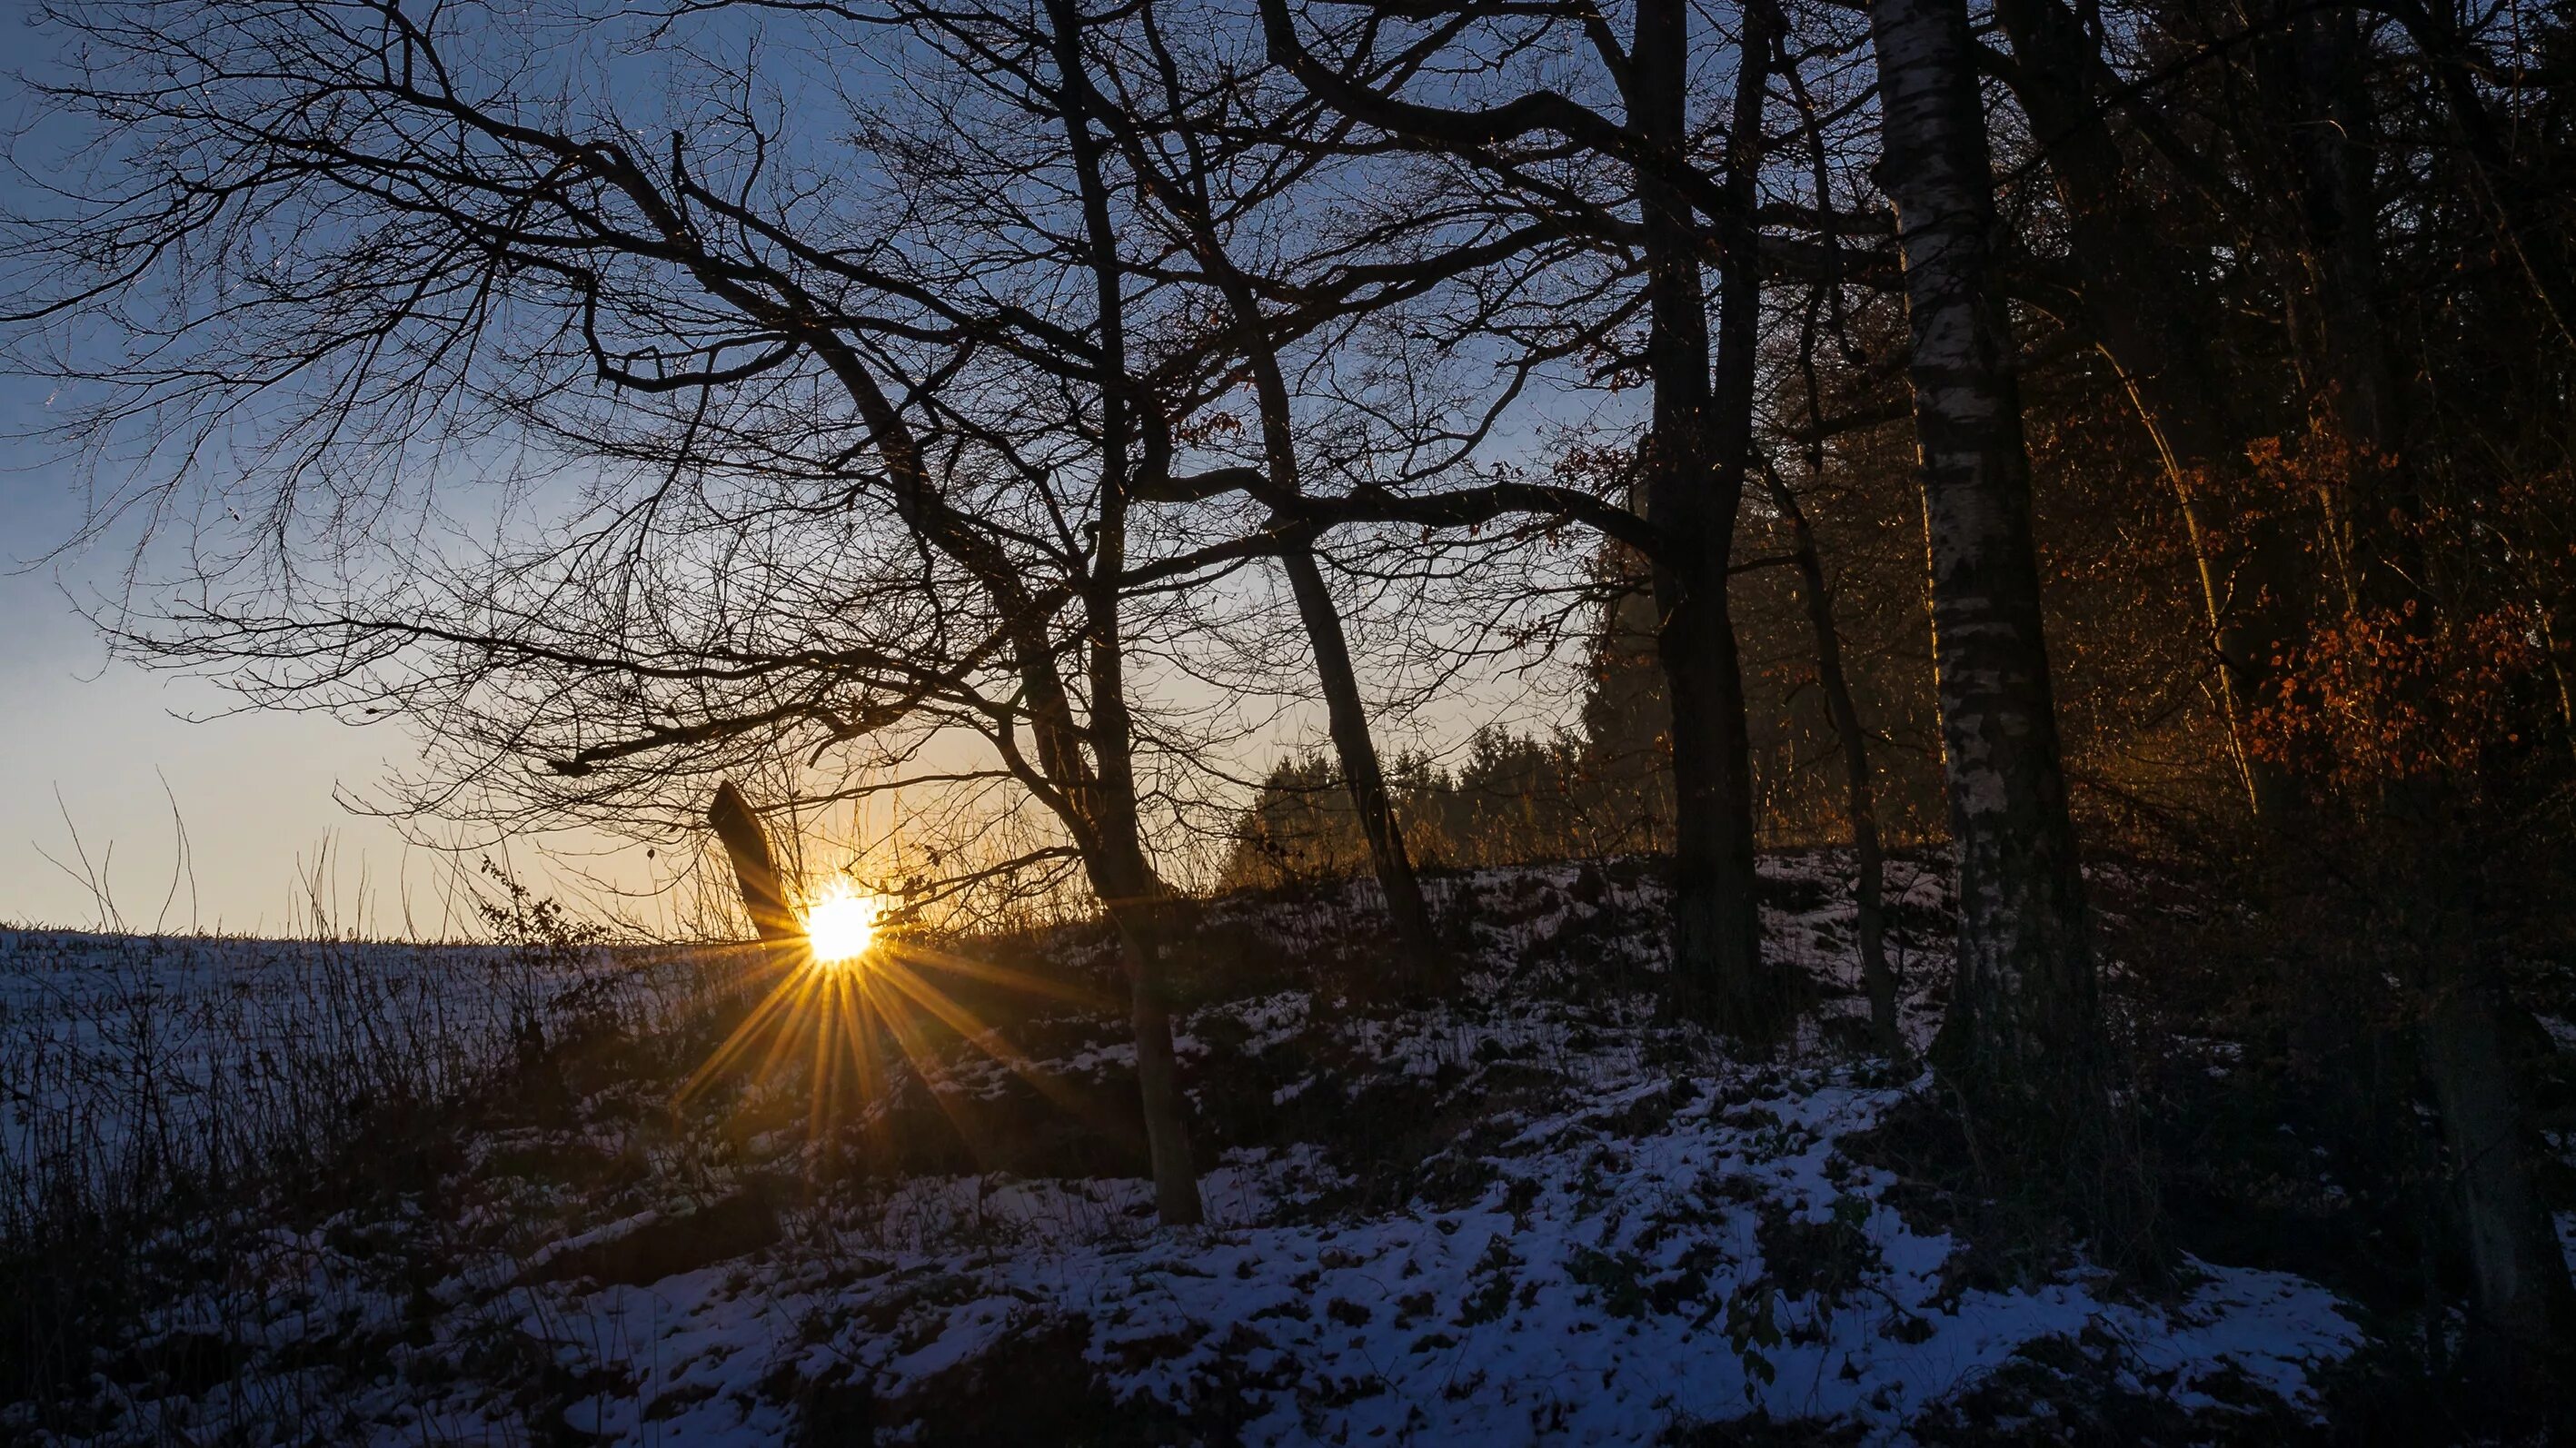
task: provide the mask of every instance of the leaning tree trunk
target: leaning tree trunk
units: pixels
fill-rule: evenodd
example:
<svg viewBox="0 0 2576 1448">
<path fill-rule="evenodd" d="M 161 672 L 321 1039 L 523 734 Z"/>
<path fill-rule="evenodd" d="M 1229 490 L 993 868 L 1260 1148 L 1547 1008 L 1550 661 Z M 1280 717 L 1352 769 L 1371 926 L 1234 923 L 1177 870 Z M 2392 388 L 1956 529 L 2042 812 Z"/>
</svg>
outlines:
<svg viewBox="0 0 2576 1448">
<path fill-rule="evenodd" d="M 720 782 L 709 812 L 709 823 L 727 852 L 747 914 L 762 942 L 773 944 L 801 939 L 803 931 L 790 905 L 765 834 L 748 802 L 729 780 Z"/>
<path fill-rule="evenodd" d="M 1766 472 L 1771 494 L 1792 535 L 1792 555 L 1815 644 L 1818 681 L 1840 746 L 1846 782 L 1846 816 L 1855 856 L 1856 925 L 1864 988 L 1870 1009 L 1873 1040 L 1892 1061 L 1904 1061 L 1907 1053 L 1898 1016 L 1897 983 L 1885 950 L 1883 908 L 1883 849 L 1875 814 L 1875 792 L 1865 737 L 1843 660 L 1831 592 L 1812 530 L 1792 489 L 1774 472 Z"/>
<path fill-rule="evenodd" d="M 1667 182 L 1643 166 L 1637 172 L 1648 273 L 1647 369 L 1653 384 L 1652 425 L 1642 466 L 1644 512 L 1666 541 L 1650 572 L 1659 619 L 1656 648 L 1667 681 L 1675 794 L 1671 994 L 1676 1009 L 1758 1046 L 1770 1044 L 1786 1022 L 1778 993 L 1764 988 L 1755 870 L 1749 740 L 1740 663 L 1727 594 L 1727 572 L 1743 475 L 1735 471 L 1732 496 L 1715 458 L 1706 295 L 1688 202 Z M 1632 56 L 1630 125 L 1651 144 L 1680 153 L 1685 136 L 1688 0 L 1640 0 Z"/>
<path fill-rule="evenodd" d="M 2006 1127 L 2025 1170 L 2045 1170 L 2093 1154 L 2107 1126 L 2101 1020 L 2077 853 L 2062 771 L 2030 517 L 2030 482 L 2008 321 L 1996 265 L 1989 151 L 1965 0 L 1872 0 L 1885 152 L 1878 172 L 1897 211 L 1912 348 L 1910 363 L 1930 573 L 1937 691 L 1957 874 L 1957 975 L 1934 1060 L 1973 1111 Z"/>
<path fill-rule="evenodd" d="M 1330 731 L 1342 773 L 1399 941 L 1409 959 L 1407 974 L 1418 983 L 1431 966 L 1435 948 L 1427 906 L 1399 827 L 1371 732 L 1341 616 L 1330 594 L 1311 545 L 1300 541 L 1283 546 L 1280 554 L 1315 659 Z"/>
</svg>

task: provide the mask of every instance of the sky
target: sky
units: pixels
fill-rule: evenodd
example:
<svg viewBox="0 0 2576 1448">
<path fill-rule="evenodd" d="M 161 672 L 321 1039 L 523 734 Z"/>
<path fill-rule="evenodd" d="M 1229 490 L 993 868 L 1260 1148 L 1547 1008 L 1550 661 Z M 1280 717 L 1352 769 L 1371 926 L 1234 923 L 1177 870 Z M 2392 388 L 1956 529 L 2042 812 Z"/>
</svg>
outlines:
<svg viewBox="0 0 2576 1448">
<path fill-rule="evenodd" d="M 25 444 L 10 445 L 22 454 L 0 481 L 0 539 L 5 539 L 8 573 L 0 582 L 0 832 L 0 918 L 17 923 L 100 925 L 103 905 L 80 878 L 83 853 L 102 875 L 125 922 L 139 928 L 278 929 L 292 923 L 297 860 L 336 835 L 348 862 L 394 870 L 400 842 L 379 822 L 358 820 L 332 801 L 338 781 L 380 773 L 386 748 L 403 743 L 392 730 L 356 730 L 324 720 L 270 716 L 189 724 L 183 717 L 220 711 L 228 700 L 204 680 L 157 675 L 108 657 L 104 645 L 64 592 L 92 580 L 105 560 L 89 555 L 52 564 L 35 561 L 78 526 L 77 499 L 61 469 L 27 465 Z M 164 913 L 178 854 L 173 802 L 192 846 L 194 887 L 181 870 L 176 897 Z"/>
<path fill-rule="evenodd" d="M 241 713 L 216 682 L 116 660 L 74 602 L 112 584 L 127 558 L 113 541 L 86 552 L 57 552 L 80 528 L 81 475 L 38 436 L 48 420 L 45 385 L 0 374 L 0 924 L 304 934 L 318 927 L 389 937 L 450 937 L 472 927 L 472 912 L 458 885 L 480 856 L 422 847 L 395 824 L 353 808 L 419 754 L 402 720 L 355 726 L 319 714 Z M 659 871 L 642 850 L 587 833 L 511 843 L 507 864 L 535 889 L 596 910 L 609 899 L 596 882 L 633 891 L 651 884 Z M 1422 716 L 1381 745 L 1443 744 L 1528 707 L 1526 681 L 1485 680 L 1492 695 Z M 19 83 L 0 67 L 0 136 L 23 165 L 76 148 L 26 122 L 31 112 Z M 20 210 L 10 166 L 0 165 L 0 210 Z M 678 928 L 653 905 L 627 905 L 628 918 Z M 408 828 L 453 841 L 433 821 Z"/>
<path fill-rule="evenodd" d="M 31 434 L 47 422 L 44 384 L 0 374 L 0 924 L 305 934 L 314 929 L 316 896 L 333 929 L 389 937 L 446 937 L 470 931 L 472 909 L 456 888 L 481 857 L 415 847 L 395 824 L 347 807 L 341 796 L 365 797 L 419 751 L 400 720 L 357 727 L 314 714 L 232 714 L 236 701 L 211 681 L 115 661 L 71 597 L 112 581 L 125 558 L 114 548 L 48 559 L 80 526 L 80 477 Z M 648 887 L 657 873 L 638 847 L 577 833 L 513 843 L 500 857 L 524 883 L 600 913 L 600 878 L 629 889 Z M 33 25 L 23 0 L 0 0 L 0 18 L 28 51 L 0 65 L 0 138 L 16 161 L 42 170 L 63 148 L 11 65 L 44 66 L 52 39 Z M 23 199 L 13 166 L 0 165 L 0 209 L 16 211 Z M 648 926 L 669 924 L 629 904 Z M 104 902 L 82 875 L 106 887 Z"/>
<path fill-rule="evenodd" d="M 344 790 L 363 796 L 416 749 L 399 722 L 356 727 L 319 716 L 267 713 L 221 717 L 235 702 L 209 679 L 150 671 L 115 659 L 67 595 L 112 576 L 119 558 L 102 552 L 37 562 L 78 528 L 78 499 L 69 470 L 43 462 L 41 448 L 0 438 L 0 711 L 0 923 L 279 933 L 308 931 L 316 866 L 324 911 L 336 927 L 385 936 L 448 936 L 466 931 L 471 913 L 454 891 L 455 856 L 411 846 L 392 823 L 350 810 L 336 797 Z M 579 882 L 530 849 L 509 861 L 522 876 L 569 895 Z M 83 880 L 82 855 L 112 897 L 113 917 Z M 22 425 L 35 401 L 9 394 L 11 418 Z M 639 860 L 590 861 L 613 873 L 640 873 Z"/>
<path fill-rule="evenodd" d="M 374 906 L 383 933 L 399 933 L 405 882 L 413 888 L 416 933 L 442 933 L 434 885 L 442 874 L 382 822 L 358 817 L 333 801 L 336 787 L 379 778 L 387 755 L 406 746 L 395 728 L 355 729 L 317 718 L 262 716 L 190 724 L 186 717 L 221 712 L 229 699 L 205 680 L 157 675 L 108 658 L 106 647 L 66 594 L 113 572 L 114 559 L 93 555 L 44 560 L 79 527 L 76 475 L 23 435 L 45 421 L 45 391 L 24 379 L 0 378 L 0 923 L 90 926 L 280 932 L 311 923 L 296 888 L 329 844 L 342 880 L 324 893 L 355 919 L 363 899 Z M 15 131 L 29 112 L 16 78 L 0 72 L 0 114 Z M 16 203 L 11 176 L 0 168 L 0 203 Z M 43 148 L 40 134 L 20 137 L 19 155 Z M 182 861 L 173 803 L 190 847 Z M 106 888 L 106 902 L 82 879 L 85 872 Z"/>
</svg>

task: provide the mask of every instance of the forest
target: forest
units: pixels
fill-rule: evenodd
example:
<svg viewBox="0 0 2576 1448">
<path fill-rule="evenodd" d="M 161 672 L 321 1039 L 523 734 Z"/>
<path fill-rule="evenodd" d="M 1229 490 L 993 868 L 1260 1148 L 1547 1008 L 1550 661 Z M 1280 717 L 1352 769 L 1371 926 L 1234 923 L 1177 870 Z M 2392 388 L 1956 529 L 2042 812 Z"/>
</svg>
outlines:
<svg viewBox="0 0 2576 1448">
<path fill-rule="evenodd" d="M 2547 1442 L 2576 1409 L 2576 685 L 2576 27 L 2517 0 L 33 0 L 0 234 L 0 348 L 51 396 L 34 434 L 84 488 L 79 535 L 26 543 L 118 560 L 85 607 L 118 659 L 216 679 L 246 707 L 406 729 L 386 809 L 504 839 L 578 827 L 627 841 L 698 924 L 654 937 L 539 896 L 486 857 L 476 946 L 0 933 L 13 976 L 285 970 L 314 1015 L 206 1014 L 193 1086 L 134 1095 L 111 1131 L 63 1105 L 122 1071 L 130 995 L 30 985 L 12 1004 L 0 1441 L 67 1442 Z M 771 1354 L 714 1378 L 625 1344 L 644 1301 Z"/>
</svg>

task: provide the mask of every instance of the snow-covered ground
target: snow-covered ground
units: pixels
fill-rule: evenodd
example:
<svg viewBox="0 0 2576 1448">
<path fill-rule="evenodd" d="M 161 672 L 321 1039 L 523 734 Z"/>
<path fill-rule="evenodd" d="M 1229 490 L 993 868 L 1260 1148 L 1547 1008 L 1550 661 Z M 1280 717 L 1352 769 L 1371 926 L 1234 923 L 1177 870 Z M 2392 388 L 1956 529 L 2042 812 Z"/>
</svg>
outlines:
<svg viewBox="0 0 2576 1448">
<path fill-rule="evenodd" d="M 1156 1228 L 1145 1182 L 1098 1172 L 1001 1168 L 1081 1159 L 1031 1146 L 1125 1088 L 1122 1014 L 1044 1009 L 994 1029 L 1027 1054 L 1007 1068 L 968 1037 L 932 1072 L 817 1139 L 804 1078 L 792 1068 L 672 1108 L 679 1058 L 622 1077 L 583 1075 L 562 1110 L 473 1123 L 438 1179 L 319 1214 L 288 1211 L 163 1243 L 172 1259 L 199 1261 L 103 1360 L 85 1440 L 694 1444 L 824 1442 L 1640 1443 L 1756 1414 L 1866 1441 L 1904 1442 L 2019 1366 L 2080 1364 L 2094 1382 L 2220 1429 L 2303 1418 L 2318 1370 L 2363 1345 L 2355 1314 L 2313 1282 L 2195 1259 L 2158 1295 L 2116 1286 L 2073 1250 L 2010 1274 L 1979 1264 L 1879 1149 L 1920 1085 L 1816 1028 L 1778 1062 L 1747 1063 L 1651 1013 L 1653 891 L 1635 872 L 1572 866 L 1482 873 L 1449 882 L 1469 967 L 1436 1005 L 1393 1006 L 1351 987 L 1370 950 L 1347 939 L 1348 905 L 1221 901 L 1210 927 L 1269 942 L 1264 968 L 1195 982 L 1181 1040 L 1211 1225 Z M 1823 1016 L 1860 1011 L 1848 910 L 1827 858 L 1769 861 L 1771 943 L 1817 980 Z M 1938 1012 L 1938 944 L 1922 924 L 1899 936 L 1911 1035 L 1922 1040 Z M 944 1156 L 987 1169 L 891 1172 L 867 1154 L 941 1129 L 961 1134 Z M 1940 879 L 1898 867 L 1898 923 L 1938 921 Z M 1053 969 L 1096 968 L 1097 941 L 1055 943 Z M 51 1439 L 27 1405 L 0 1421 Z M 222 1371 L 135 1368 L 213 1360 Z"/>
<path fill-rule="evenodd" d="M 601 1015 L 640 1027 L 685 998 L 691 974 L 667 956 L 621 961 L 600 950 L 114 934 L 0 928 L 0 1190 L 14 1197 L 79 1189 L 113 1198 L 149 1177 L 235 1166 L 289 1137 L 306 1138 L 391 1095 L 438 1103 L 489 1075 L 525 1036 Z"/>
</svg>

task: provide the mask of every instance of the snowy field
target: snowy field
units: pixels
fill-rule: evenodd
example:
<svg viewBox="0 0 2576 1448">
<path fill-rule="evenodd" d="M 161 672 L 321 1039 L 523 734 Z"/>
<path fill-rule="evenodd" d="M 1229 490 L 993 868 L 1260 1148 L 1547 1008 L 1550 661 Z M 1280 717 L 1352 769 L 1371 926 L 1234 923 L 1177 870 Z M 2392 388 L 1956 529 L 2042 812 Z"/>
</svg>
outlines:
<svg viewBox="0 0 2576 1448">
<path fill-rule="evenodd" d="M 1998 1265 L 1963 1238 L 1887 1147 L 1920 1083 L 1815 1028 L 1781 1061 L 1748 1065 L 1650 1014 L 1652 887 L 1575 866 L 1480 873 L 1444 885 L 1473 899 L 1465 979 L 1437 1005 L 1377 1003 L 1347 987 L 1370 960 L 1350 903 L 1221 902 L 1210 920 L 1244 989 L 1201 981 L 1180 1042 L 1211 1226 L 1158 1229 L 1144 1181 L 1082 1163 L 1066 1114 L 1130 1090 L 1122 1013 L 1050 1007 L 943 1047 L 934 1067 L 827 1133 L 812 1128 L 806 1082 L 788 1069 L 674 1107 L 673 1088 L 706 1043 L 666 1023 L 616 1069 L 565 1071 L 555 1106 L 464 1121 L 443 1166 L 375 1195 L 166 1236 L 171 1285 L 114 1348 L 73 1432 L 22 1404 L 0 1418 L 32 1441 L 729 1444 L 892 1442 L 1651 1444 L 1758 1417 L 1797 1440 L 1943 1441 L 2047 1419 L 2046 1391 L 2005 1391 L 2037 1375 L 2145 1406 L 2128 1426 L 2170 1442 L 2294 1429 L 2312 1416 L 2317 1375 L 2364 1345 L 2356 1311 L 2299 1277 L 2194 1259 L 2156 1292 L 2114 1287 L 2074 1246 L 2042 1262 Z M 1825 861 L 1771 861 L 1770 940 L 1814 978 L 1825 1017 L 1861 1011 L 1847 907 Z M 169 961 L 185 999 L 258 994 L 236 960 L 301 970 L 293 949 L 45 943 L 17 938 L 3 958 L 60 974 L 83 948 Z M 1899 867 L 1891 883 L 1912 1035 L 1924 1039 L 1937 1013 L 1940 880 Z M 435 997 L 471 957 L 378 952 L 399 990 Z M 1072 931 L 1020 964 L 1080 978 L 1102 965 L 1102 941 Z M 13 982 L 12 1025 L 72 998 Z M 507 1008 L 474 1029 L 508 1054 Z M 866 1156 L 905 1141 L 904 1171 Z"/>
<path fill-rule="evenodd" d="M 181 1175 L 235 1170 L 283 1144 L 311 1145 L 388 1098 L 443 1102 L 483 1080 L 521 1045 L 577 1022 L 604 1018 L 639 1029 L 686 998 L 691 974 L 667 958 L 622 962 L 598 950 L 475 945 L 440 946 L 0 929 L 0 1190 L 22 1207 L 69 1192 L 117 1203 Z"/>
</svg>

